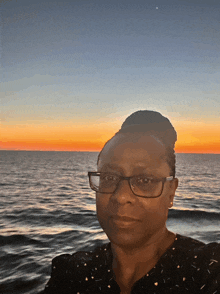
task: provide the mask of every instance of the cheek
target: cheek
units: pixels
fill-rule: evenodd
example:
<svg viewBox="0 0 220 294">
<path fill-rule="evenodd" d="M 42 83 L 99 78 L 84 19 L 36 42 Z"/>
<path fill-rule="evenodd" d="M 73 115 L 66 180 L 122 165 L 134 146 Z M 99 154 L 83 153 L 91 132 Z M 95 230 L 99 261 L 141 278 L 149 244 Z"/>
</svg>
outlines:
<svg viewBox="0 0 220 294">
<path fill-rule="evenodd" d="M 102 210 L 103 209 L 105 209 L 108 204 L 109 201 L 107 195 L 103 195 L 103 194 L 96 193 L 96 207 Z"/>
<path fill-rule="evenodd" d="M 143 205 L 145 213 L 145 217 L 152 220 L 152 221 L 157 222 L 162 220 L 165 221 L 168 215 L 168 204 L 167 197 L 158 197 L 160 198 L 148 199 L 150 201 L 143 203 Z"/>
<path fill-rule="evenodd" d="M 104 198 L 103 196 L 104 195 L 100 195 L 97 193 L 96 198 L 96 209 L 97 217 L 100 223 L 100 224 L 104 221 L 105 221 L 106 218 L 108 213 L 108 208 L 109 198 L 106 194 Z"/>
</svg>

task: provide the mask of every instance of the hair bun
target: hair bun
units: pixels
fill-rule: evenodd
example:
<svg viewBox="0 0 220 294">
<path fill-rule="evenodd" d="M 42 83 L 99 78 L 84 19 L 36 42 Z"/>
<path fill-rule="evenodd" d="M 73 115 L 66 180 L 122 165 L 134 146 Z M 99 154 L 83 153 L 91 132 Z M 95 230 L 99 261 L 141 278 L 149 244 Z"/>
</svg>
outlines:
<svg viewBox="0 0 220 294">
<path fill-rule="evenodd" d="M 129 116 L 126 119 L 123 123 L 121 127 L 121 129 L 133 125 L 142 125 L 156 123 L 165 123 L 165 122 L 172 127 L 171 123 L 170 122 L 166 117 L 162 116 L 159 112 L 147 110 L 140 110 L 133 113 Z"/>
<path fill-rule="evenodd" d="M 149 133 L 153 133 L 157 134 L 158 137 L 166 146 L 169 145 L 173 147 L 177 139 L 177 135 L 175 130 L 171 123 L 170 123 L 169 119 L 160 114 L 159 112 L 147 110 L 140 110 L 133 113 L 129 116 L 126 119 L 123 123 L 118 133 L 134 133 L 138 132 Z"/>
</svg>

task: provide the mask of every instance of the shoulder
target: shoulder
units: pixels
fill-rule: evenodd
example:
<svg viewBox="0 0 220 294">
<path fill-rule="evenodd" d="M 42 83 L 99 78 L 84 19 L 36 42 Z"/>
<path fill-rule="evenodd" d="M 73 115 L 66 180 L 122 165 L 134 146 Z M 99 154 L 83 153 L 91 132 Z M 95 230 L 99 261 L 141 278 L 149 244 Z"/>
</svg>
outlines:
<svg viewBox="0 0 220 294">
<path fill-rule="evenodd" d="M 97 263 L 97 264 L 101 264 L 107 260 L 111 258 L 111 254 L 110 243 L 108 243 L 101 246 L 96 247 L 93 251 L 80 251 L 76 252 L 73 254 L 63 254 L 54 258 L 52 261 L 52 269 L 58 268 L 61 269 L 65 268 L 66 269 L 68 268 L 69 271 L 74 270 L 78 270 L 77 271 L 81 268 L 85 269 L 90 267 Z"/>
<path fill-rule="evenodd" d="M 96 277 L 97 279 L 99 274 L 101 276 L 102 269 L 111 264 L 111 256 L 110 243 L 98 247 L 93 251 L 80 251 L 73 254 L 64 254 L 56 257 L 52 260 L 52 264 L 51 277 L 45 288 L 44 293 L 72 293 L 72 291 L 77 291 L 84 288 L 84 285 L 87 289 Z"/>
<path fill-rule="evenodd" d="M 178 236 L 169 252 L 169 256 L 172 261 L 172 263 L 176 269 L 175 273 L 178 274 L 179 271 L 183 276 L 183 280 L 190 285 L 192 284 L 197 285 L 198 289 L 204 289 L 204 294 L 206 290 L 209 293 L 215 293 L 216 290 L 220 290 L 220 244 L 215 242 L 207 244 L 191 238 L 179 235 Z"/>
<path fill-rule="evenodd" d="M 220 243 L 215 242 L 207 244 L 192 238 L 180 235 L 177 235 L 177 237 L 173 245 L 180 255 L 183 254 L 187 259 L 190 258 L 196 258 L 201 257 L 207 259 L 207 260 L 211 258 L 216 258 L 217 261 L 220 262 Z"/>
</svg>

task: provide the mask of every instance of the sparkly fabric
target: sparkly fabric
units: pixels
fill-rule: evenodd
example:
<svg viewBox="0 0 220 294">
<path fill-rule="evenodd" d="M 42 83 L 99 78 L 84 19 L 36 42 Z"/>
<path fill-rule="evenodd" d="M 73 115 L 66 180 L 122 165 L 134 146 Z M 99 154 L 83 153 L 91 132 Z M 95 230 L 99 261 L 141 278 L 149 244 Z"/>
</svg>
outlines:
<svg viewBox="0 0 220 294">
<path fill-rule="evenodd" d="M 175 240 L 171 247 L 164 253 L 154 268 L 153 268 L 144 276 L 133 285 L 131 294 L 137 294 L 146 293 L 151 294 L 182 293 L 200 293 L 215 294 L 220 293 L 220 244 L 216 243 L 205 244 L 193 239 L 179 235 L 177 235 Z M 54 258 L 52 262 L 52 272 L 51 277 L 43 293 L 48 294 L 76 294 L 91 293 L 120 294 L 120 289 L 113 276 L 111 244 L 109 243 L 97 248 L 92 252 L 78 252 L 72 255 L 66 254 Z"/>
</svg>

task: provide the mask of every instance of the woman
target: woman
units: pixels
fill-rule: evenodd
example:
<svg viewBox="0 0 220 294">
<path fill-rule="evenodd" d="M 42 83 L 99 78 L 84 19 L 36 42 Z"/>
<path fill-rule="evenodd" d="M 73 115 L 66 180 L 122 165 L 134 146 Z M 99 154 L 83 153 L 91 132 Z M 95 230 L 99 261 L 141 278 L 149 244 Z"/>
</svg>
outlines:
<svg viewBox="0 0 220 294">
<path fill-rule="evenodd" d="M 90 186 L 96 193 L 97 216 L 100 224 L 111 242 L 97 249 L 93 252 L 78 252 L 72 255 L 61 255 L 53 260 L 51 278 L 45 288 L 45 293 L 119 293 L 123 294 L 152 293 L 220 293 L 220 245 L 216 243 L 207 244 L 167 231 L 166 224 L 169 209 L 172 205 L 178 181 L 175 177 L 175 158 L 174 147 L 176 139 L 176 133 L 169 120 L 157 112 L 149 111 L 138 111 L 129 116 L 122 125 L 121 130 L 107 142 L 98 157 L 97 172 L 89 172 Z"/>
</svg>

